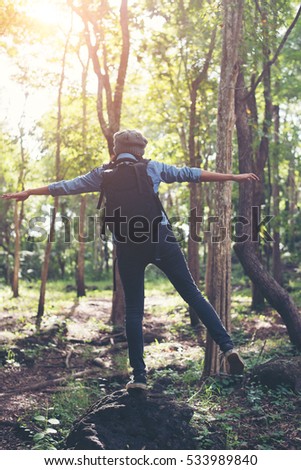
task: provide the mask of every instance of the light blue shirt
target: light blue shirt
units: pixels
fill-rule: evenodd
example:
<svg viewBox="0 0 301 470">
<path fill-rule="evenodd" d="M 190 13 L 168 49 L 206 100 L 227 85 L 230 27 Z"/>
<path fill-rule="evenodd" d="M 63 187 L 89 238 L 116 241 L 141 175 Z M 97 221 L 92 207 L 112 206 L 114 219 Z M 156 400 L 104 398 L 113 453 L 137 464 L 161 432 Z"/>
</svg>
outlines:
<svg viewBox="0 0 301 470">
<path fill-rule="evenodd" d="M 147 174 L 150 176 L 153 183 L 154 192 L 158 192 L 158 189 L 161 182 L 167 183 L 180 182 L 189 182 L 196 183 L 200 181 L 201 177 L 201 169 L 197 168 L 184 167 L 180 168 L 160 162 L 150 160 L 147 166 Z M 108 165 L 104 165 L 95 169 L 84 175 L 82 175 L 70 180 L 64 180 L 50 184 L 48 187 L 49 191 L 52 196 L 70 195 L 93 192 L 99 192 L 101 189 L 102 175 Z M 128 153 L 123 153 L 118 155 L 117 160 L 122 160 L 123 158 L 132 159 L 133 161 L 137 160 L 136 157 Z M 162 211 L 162 219 L 161 223 L 164 225 L 168 224 L 168 220 L 165 214 Z"/>
<path fill-rule="evenodd" d="M 147 166 L 147 173 L 151 178 L 153 183 L 154 191 L 157 192 L 160 184 L 162 182 L 170 184 L 176 182 L 189 182 L 196 183 L 201 180 L 201 169 L 197 168 L 184 167 L 180 168 L 160 162 L 151 160 Z M 105 165 L 94 169 L 86 174 L 82 175 L 70 180 L 64 180 L 50 184 L 48 187 L 49 191 L 52 196 L 57 196 L 79 194 L 83 193 L 98 192 L 101 190 L 102 175 L 107 166 Z M 117 160 L 121 160 L 123 158 L 129 158 L 134 160 L 138 160 L 132 155 L 127 153 L 118 154 Z"/>
</svg>

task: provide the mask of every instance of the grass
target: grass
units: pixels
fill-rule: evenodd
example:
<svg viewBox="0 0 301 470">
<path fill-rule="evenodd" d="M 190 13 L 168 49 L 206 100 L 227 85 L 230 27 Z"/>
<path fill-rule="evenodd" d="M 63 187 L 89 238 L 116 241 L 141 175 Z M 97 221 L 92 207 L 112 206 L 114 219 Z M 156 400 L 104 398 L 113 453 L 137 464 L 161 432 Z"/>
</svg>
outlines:
<svg viewBox="0 0 301 470">
<path fill-rule="evenodd" d="M 205 339 L 205 330 L 201 334 L 191 328 L 186 304 L 173 290 L 166 278 L 159 277 L 155 269 L 147 272 L 146 289 L 146 323 L 150 323 L 153 330 L 158 324 L 158 333 L 163 333 L 163 337 L 145 346 L 145 360 L 149 369 L 150 387 L 160 387 L 176 401 L 186 403 L 194 409 L 194 416 L 190 424 L 196 428 L 198 449 L 301 449 L 301 427 L 299 421 L 301 402 L 301 395 L 283 387 L 271 390 L 256 384 L 244 383 L 230 377 L 201 379 L 204 359 L 204 347 L 200 345 L 200 338 Z M 121 387 L 119 376 L 126 378 L 128 370 L 127 351 L 121 348 L 110 360 L 110 366 L 103 375 L 107 380 L 102 385 L 96 380 L 80 380 L 68 382 L 65 391 L 52 394 L 45 406 L 30 408 L 20 421 L 24 431 L 32 441 L 34 448 L 61 448 L 73 421 L 96 399 Z M 271 309 L 258 313 L 251 310 L 250 288 L 245 286 L 233 289 L 232 304 L 232 327 L 234 340 L 239 347 L 249 369 L 260 363 L 279 356 L 292 356 L 298 353 L 288 340 L 287 333 L 279 328 L 279 315 Z M 14 300 L 8 287 L 0 287 L 3 313 L 16 324 L 7 329 L 11 340 L 4 347 L 11 361 L 15 360 L 11 347 L 16 339 L 25 334 L 28 329 L 33 328 L 40 286 L 20 282 L 20 298 Z M 47 288 L 45 321 L 57 318 L 61 320 L 77 301 L 75 291 L 67 292 L 63 282 L 49 282 Z M 97 298 L 111 300 L 110 278 L 98 284 L 98 290 L 88 291 L 86 301 Z M 99 330 L 104 333 L 111 331 L 111 326 L 102 318 L 85 319 L 85 328 Z M 25 353 L 34 358 L 42 357 L 52 346 L 32 345 Z M 80 352 L 83 363 L 88 362 L 94 357 L 97 351 L 88 344 L 83 346 Z M 294 289 L 301 287 L 300 282 L 294 279 Z M 46 429 L 54 429 L 47 434 Z M 43 416 L 40 421 L 35 418 Z"/>
<path fill-rule="evenodd" d="M 19 419 L 19 425 L 26 435 L 28 440 L 33 442 L 31 448 L 35 450 L 41 450 L 62 449 L 64 446 L 64 442 L 67 437 L 73 422 L 99 397 L 101 393 L 97 381 L 92 381 L 86 382 L 70 380 L 66 387 L 68 391 L 56 394 L 54 394 L 51 400 L 51 404 L 40 407 L 30 411 Z"/>
</svg>

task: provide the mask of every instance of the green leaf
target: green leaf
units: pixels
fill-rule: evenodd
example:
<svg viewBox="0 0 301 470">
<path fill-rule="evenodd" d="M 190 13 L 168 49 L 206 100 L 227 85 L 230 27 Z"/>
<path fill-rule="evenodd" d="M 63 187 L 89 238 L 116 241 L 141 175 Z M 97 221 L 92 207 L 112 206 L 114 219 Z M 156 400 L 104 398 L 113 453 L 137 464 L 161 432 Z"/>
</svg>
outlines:
<svg viewBox="0 0 301 470">
<path fill-rule="evenodd" d="M 33 436 L 33 440 L 36 442 L 41 440 L 45 437 L 45 433 L 38 433 Z"/>
<path fill-rule="evenodd" d="M 55 418 L 52 418 L 48 420 L 48 423 L 52 425 L 59 425 L 60 423 L 60 421 L 59 420 Z"/>
<path fill-rule="evenodd" d="M 44 416 L 40 415 L 36 416 L 34 416 L 34 420 L 41 422 L 45 422 L 46 420 L 46 418 Z"/>
<path fill-rule="evenodd" d="M 58 431 L 52 428 L 47 428 L 45 432 L 47 434 L 56 434 L 57 432 Z"/>
</svg>

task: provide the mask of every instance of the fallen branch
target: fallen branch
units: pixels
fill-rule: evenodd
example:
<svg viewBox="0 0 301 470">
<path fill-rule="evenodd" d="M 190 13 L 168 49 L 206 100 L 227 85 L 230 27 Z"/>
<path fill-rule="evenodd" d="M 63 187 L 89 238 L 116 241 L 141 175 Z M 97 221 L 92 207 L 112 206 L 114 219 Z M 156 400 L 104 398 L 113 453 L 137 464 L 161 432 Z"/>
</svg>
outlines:
<svg viewBox="0 0 301 470">
<path fill-rule="evenodd" d="M 74 351 L 73 347 L 71 346 L 69 350 L 66 352 L 66 356 L 65 361 L 66 368 L 70 368 L 70 363 L 71 357 Z"/>
<path fill-rule="evenodd" d="M 105 336 L 98 340 L 85 340 L 73 338 L 70 338 L 66 341 L 73 343 L 83 344 L 87 344 L 95 346 L 101 346 L 109 344 L 112 344 L 112 339 L 114 343 L 114 338 L 121 338 L 121 340 L 125 339 L 125 335 L 124 332 L 119 332 L 121 333 L 112 334 Z"/>
<path fill-rule="evenodd" d="M 50 394 L 57 393 L 66 392 L 70 391 L 70 392 L 75 390 L 75 388 L 73 387 L 62 386 L 58 386 L 58 387 L 46 389 L 43 390 L 43 393 L 52 393 Z M 88 387 L 81 387 L 81 389 L 84 388 L 84 389 L 88 389 Z"/>
</svg>

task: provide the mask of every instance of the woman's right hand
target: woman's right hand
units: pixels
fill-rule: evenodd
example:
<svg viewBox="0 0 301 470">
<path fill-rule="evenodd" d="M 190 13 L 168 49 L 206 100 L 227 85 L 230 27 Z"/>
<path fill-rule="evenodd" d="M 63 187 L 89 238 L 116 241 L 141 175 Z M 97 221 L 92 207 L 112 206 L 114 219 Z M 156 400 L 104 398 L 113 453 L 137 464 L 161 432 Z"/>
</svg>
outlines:
<svg viewBox="0 0 301 470">
<path fill-rule="evenodd" d="M 1 198 L 6 199 L 16 199 L 16 201 L 25 201 L 30 195 L 29 191 L 28 190 L 24 190 L 24 191 L 13 193 L 9 193 L 1 195 Z"/>
</svg>

